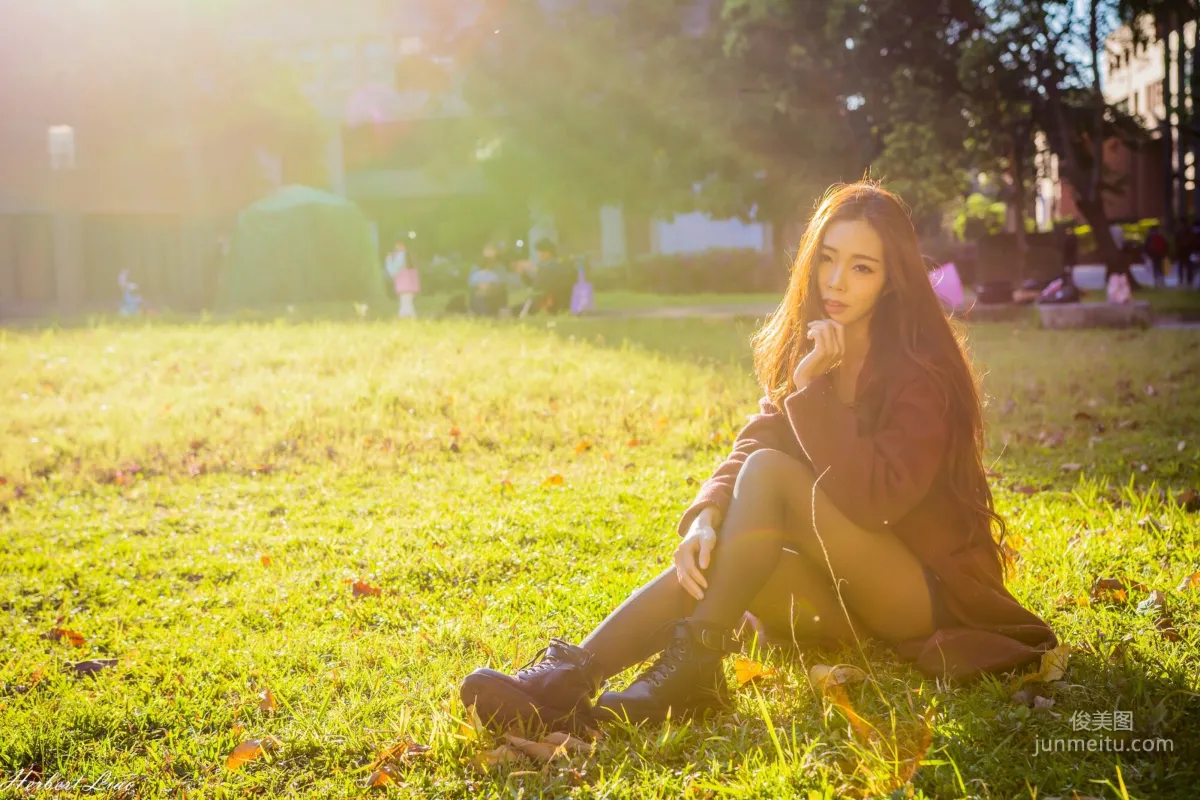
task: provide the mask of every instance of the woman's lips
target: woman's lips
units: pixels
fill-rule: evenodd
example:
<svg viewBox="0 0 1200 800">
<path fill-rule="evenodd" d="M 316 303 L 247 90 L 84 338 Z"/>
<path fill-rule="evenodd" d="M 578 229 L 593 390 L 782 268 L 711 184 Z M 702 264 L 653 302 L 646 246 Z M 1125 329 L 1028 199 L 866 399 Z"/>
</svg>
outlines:
<svg viewBox="0 0 1200 800">
<path fill-rule="evenodd" d="M 834 313 L 842 311 L 847 307 L 846 304 L 830 300 L 824 300 L 824 309 L 829 313 Z"/>
</svg>

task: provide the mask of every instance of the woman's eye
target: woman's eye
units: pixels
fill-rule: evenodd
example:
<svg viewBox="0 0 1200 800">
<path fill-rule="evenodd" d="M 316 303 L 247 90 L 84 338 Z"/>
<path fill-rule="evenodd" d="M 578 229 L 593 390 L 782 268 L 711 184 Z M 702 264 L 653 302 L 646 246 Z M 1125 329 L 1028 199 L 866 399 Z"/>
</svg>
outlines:
<svg viewBox="0 0 1200 800">
<path fill-rule="evenodd" d="M 870 274 L 874 271 L 871 268 L 864 264 L 855 264 L 855 270 L 863 274 Z"/>
</svg>

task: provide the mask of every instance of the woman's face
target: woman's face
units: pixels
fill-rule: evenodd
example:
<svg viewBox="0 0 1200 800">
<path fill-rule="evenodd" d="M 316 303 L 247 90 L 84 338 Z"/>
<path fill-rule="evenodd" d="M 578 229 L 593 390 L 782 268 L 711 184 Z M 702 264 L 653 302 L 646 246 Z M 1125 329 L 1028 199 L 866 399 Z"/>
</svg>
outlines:
<svg viewBox="0 0 1200 800">
<path fill-rule="evenodd" d="M 863 220 L 838 220 L 829 225 L 817 255 L 817 288 L 826 315 L 844 326 L 869 320 L 887 283 L 882 241 L 872 226 Z"/>
</svg>

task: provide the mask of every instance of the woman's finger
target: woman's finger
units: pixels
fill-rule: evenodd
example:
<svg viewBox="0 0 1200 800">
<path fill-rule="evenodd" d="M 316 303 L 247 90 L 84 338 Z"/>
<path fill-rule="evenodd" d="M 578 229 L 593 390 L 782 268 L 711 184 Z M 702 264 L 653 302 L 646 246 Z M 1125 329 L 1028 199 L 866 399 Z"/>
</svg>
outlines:
<svg viewBox="0 0 1200 800">
<path fill-rule="evenodd" d="M 831 366 L 835 358 L 835 346 L 830 329 L 827 325 L 823 325 L 820 332 L 821 352 L 824 367 L 827 369 Z"/>
<path fill-rule="evenodd" d="M 698 601 L 703 599 L 703 591 L 686 575 L 679 575 L 679 581 L 681 585 L 688 593 Z"/>
<path fill-rule="evenodd" d="M 708 568 L 711 554 L 716 542 L 716 536 L 715 531 L 710 531 L 703 534 L 700 539 L 699 559 L 699 567 L 703 570 Z"/>
<path fill-rule="evenodd" d="M 696 562 L 696 546 L 693 540 L 686 549 L 682 547 L 676 562 L 677 570 L 681 576 L 681 583 L 684 578 L 690 579 L 694 584 L 706 588 L 707 584 Z"/>
</svg>

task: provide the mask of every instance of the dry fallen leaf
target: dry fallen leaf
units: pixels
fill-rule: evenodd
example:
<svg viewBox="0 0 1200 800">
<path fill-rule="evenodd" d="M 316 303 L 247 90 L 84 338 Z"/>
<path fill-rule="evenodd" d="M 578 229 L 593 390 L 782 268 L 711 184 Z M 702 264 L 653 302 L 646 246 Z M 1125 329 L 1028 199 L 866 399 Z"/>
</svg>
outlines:
<svg viewBox="0 0 1200 800">
<path fill-rule="evenodd" d="M 636 447 L 644 444 L 644 441 L 640 439 L 635 437 L 628 440 L 627 445 L 629 447 Z"/>
<path fill-rule="evenodd" d="M 109 659 L 96 659 L 74 663 L 72 667 L 76 674 L 81 675 L 95 675 L 106 669 L 111 668 L 116 666 L 118 662 L 114 657 Z"/>
<path fill-rule="evenodd" d="M 378 769 L 371 773 L 367 780 L 366 788 L 373 788 L 386 787 L 387 784 L 394 782 L 393 769 L 389 764 Z"/>
<path fill-rule="evenodd" d="M 737 659 L 735 662 L 735 674 L 738 685 L 741 686 L 753 680 L 764 677 L 769 677 L 776 674 L 776 670 L 772 668 L 765 668 L 760 662 L 744 659 Z"/>
<path fill-rule="evenodd" d="M 543 742 L 550 743 L 573 754 L 582 754 L 586 755 L 591 754 L 594 748 L 592 744 L 577 738 L 565 732 L 553 732 L 544 737 Z"/>
<path fill-rule="evenodd" d="M 508 744 L 522 753 L 534 759 L 545 763 L 550 761 L 560 754 L 567 754 L 566 748 L 549 740 L 535 741 L 525 739 L 507 732 L 504 737 Z"/>
<path fill-rule="evenodd" d="M 1186 577 L 1185 577 L 1177 587 L 1176 591 L 1182 592 L 1186 590 L 1200 588 L 1200 572 L 1196 572 Z"/>
<path fill-rule="evenodd" d="M 1039 492 L 1038 488 L 1031 485 L 1018 485 L 1013 487 L 1013 491 L 1027 495 L 1032 495 Z"/>
<path fill-rule="evenodd" d="M 352 597 L 371 596 L 381 596 L 381 589 L 361 580 L 357 580 L 353 582 Z"/>
<path fill-rule="evenodd" d="M 590 441 L 585 439 L 579 442 L 575 447 L 575 452 L 577 456 L 591 450 L 593 445 Z"/>
<path fill-rule="evenodd" d="M 809 670 L 809 679 L 814 689 L 820 692 L 825 692 L 833 687 L 855 682 L 859 682 L 867 679 L 867 674 L 857 667 L 850 665 L 843 665 L 832 667 L 826 665 L 816 664 Z"/>
<path fill-rule="evenodd" d="M 269 688 L 260 694 L 260 702 L 258 706 L 259 710 L 266 712 L 275 712 L 277 709 L 277 705 L 273 694 Z"/>
<path fill-rule="evenodd" d="M 501 480 L 499 484 L 501 492 L 513 489 L 513 484 L 511 480 L 506 478 Z"/>
<path fill-rule="evenodd" d="M 1153 590 L 1149 596 L 1140 602 L 1137 607 L 1138 614 L 1146 614 L 1162 608 L 1166 600 L 1166 594 L 1159 590 Z"/>
<path fill-rule="evenodd" d="M 1090 422 L 1095 421 L 1095 417 L 1087 412 L 1083 411 L 1077 411 L 1073 417 L 1075 421 L 1086 421 Z"/>
<path fill-rule="evenodd" d="M 564 478 L 559 473 L 555 473 L 547 477 L 543 482 L 542 486 L 560 486 L 564 484 Z"/>
<path fill-rule="evenodd" d="M 265 554 L 260 556 L 260 563 L 264 566 L 269 566 L 272 564 L 272 560 L 271 556 Z"/>
<path fill-rule="evenodd" d="M 281 743 L 273 737 L 268 736 L 262 739 L 255 739 L 247 740 L 236 746 L 227 758 L 226 763 L 227 770 L 235 770 L 266 753 L 272 752 L 278 748 Z"/>
<path fill-rule="evenodd" d="M 481 771 L 486 772 L 493 766 L 501 766 L 520 759 L 521 753 L 513 748 L 506 744 L 502 744 L 492 750 L 481 753 L 471 760 L 471 764 Z"/>
<path fill-rule="evenodd" d="M 1049 651 L 1043 653 L 1039 667 L 1036 672 L 1022 676 L 1017 684 L 1018 688 L 1032 682 L 1050 683 L 1061 679 L 1065 673 L 1071 650 L 1070 645 L 1060 645 Z"/>
<path fill-rule="evenodd" d="M 1169 641 L 1180 641 L 1182 638 L 1178 632 L 1171 617 L 1164 612 L 1156 619 L 1155 626 L 1163 637 Z"/>
<path fill-rule="evenodd" d="M 65 639 L 72 645 L 76 647 L 82 647 L 86 642 L 86 638 L 81 634 L 75 631 L 68 629 L 55 627 L 46 633 L 42 634 L 40 638 L 53 641 L 60 641 Z"/>
<path fill-rule="evenodd" d="M 1096 602 L 1103 602 L 1107 601 L 1124 602 L 1127 598 L 1127 589 L 1120 580 L 1113 578 L 1097 578 L 1093 584 L 1090 594 L 1091 599 Z"/>
<path fill-rule="evenodd" d="M 1081 470 L 1083 465 L 1079 463 L 1065 463 L 1061 465 L 1061 470 L 1064 472 L 1077 472 Z"/>
<path fill-rule="evenodd" d="M 1090 601 L 1086 595 L 1077 595 L 1073 596 L 1068 594 L 1064 594 L 1055 599 L 1055 606 L 1058 608 L 1063 608 L 1071 606 L 1084 606 L 1088 605 Z"/>
<path fill-rule="evenodd" d="M 457 438 L 461 436 L 461 430 L 456 427 L 452 427 L 449 432 L 449 435 L 453 438 Z"/>
<path fill-rule="evenodd" d="M 431 750 L 430 746 L 416 743 L 412 738 L 407 737 L 396 744 L 381 750 L 372 766 L 377 768 L 384 767 L 397 761 L 406 759 L 410 757 L 425 754 Z"/>
</svg>

